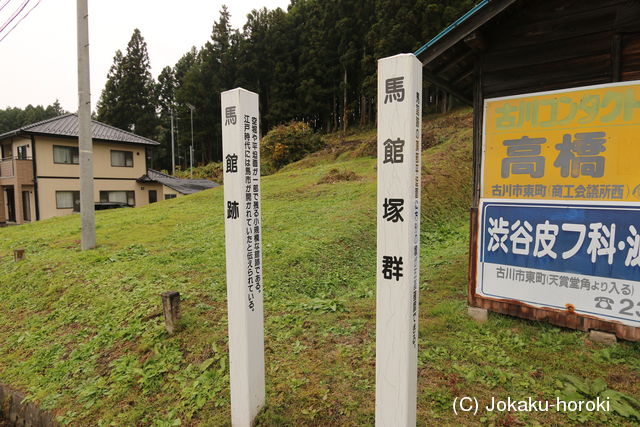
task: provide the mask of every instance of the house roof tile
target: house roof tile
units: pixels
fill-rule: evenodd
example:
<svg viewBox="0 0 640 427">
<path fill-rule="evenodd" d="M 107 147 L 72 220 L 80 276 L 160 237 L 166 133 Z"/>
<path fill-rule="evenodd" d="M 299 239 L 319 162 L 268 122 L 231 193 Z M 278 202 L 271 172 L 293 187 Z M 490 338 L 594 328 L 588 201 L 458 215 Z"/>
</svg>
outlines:
<svg viewBox="0 0 640 427">
<path fill-rule="evenodd" d="M 78 137 L 78 117 L 76 113 L 70 113 L 52 118 L 24 126 L 20 128 L 0 135 L 0 140 L 5 138 L 22 134 L 39 134 L 61 136 Z M 135 134 L 94 120 L 92 120 L 92 138 L 98 140 L 112 141 L 137 144 L 152 145 L 159 145 L 159 143 L 150 139 Z"/>
<path fill-rule="evenodd" d="M 153 170 L 149 169 L 146 174 L 136 180 L 141 183 L 157 182 L 167 186 L 183 194 L 191 194 L 211 188 L 219 187 L 218 183 L 205 179 L 182 179 Z"/>
</svg>

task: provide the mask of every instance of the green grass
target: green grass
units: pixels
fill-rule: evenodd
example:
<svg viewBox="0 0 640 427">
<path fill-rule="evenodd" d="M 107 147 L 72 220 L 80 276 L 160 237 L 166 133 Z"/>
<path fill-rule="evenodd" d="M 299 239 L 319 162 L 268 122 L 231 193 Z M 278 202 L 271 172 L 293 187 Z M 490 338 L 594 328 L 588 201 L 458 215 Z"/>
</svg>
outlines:
<svg viewBox="0 0 640 427">
<path fill-rule="evenodd" d="M 0 230 L 0 382 L 26 391 L 29 397 L 70 425 L 104 426 L 153 425 L 229 425 L 229 406 L 223 204 L 222 187 L 197 194 L 136 209 L 98 212 L 97 221 L 98 249 L 86 252 L 79 251 L 79 217 L 71 216 Z M 263 179 L 263 220 L 267 407 L 259 416 L 258 425 L 372 425 L 374 421 L 375 365 L 375 159 L 369 156 L 376 132 L 366 131 L 328 138 L 330 147 Z M 418 412 L 419 425 L 634 424 L 634 419 L 614 414 L 603 415 L 546 413 L 454 416 L 451 409 L 453 397 L 471 395 L 486 402 L 491 396 L 553 399 L 571 385 L 563 375 L 571 375 L 589 386 L 603 378 L 607 388 L 637 397 L 640 393 L 640 345 L 624 342 L 608 348 L 588 342 L 584 333 L 491 313 L 487 324 L 475 324 L 466 315 L 467 259 L 471 145 L 470 114 L 465 111 L 424 121 L 423 206 Z M 171 338 L 164 330 L 159 293 L 173 289 L 182 293 L 182 330 Z M 319 184 L 325 176 L 340 176 L 331 170 L 354 173 L 358 179 Z M 15 264 L 11 258 L 13 248 L 26 248 L 27 260 Z"/>
</svg>

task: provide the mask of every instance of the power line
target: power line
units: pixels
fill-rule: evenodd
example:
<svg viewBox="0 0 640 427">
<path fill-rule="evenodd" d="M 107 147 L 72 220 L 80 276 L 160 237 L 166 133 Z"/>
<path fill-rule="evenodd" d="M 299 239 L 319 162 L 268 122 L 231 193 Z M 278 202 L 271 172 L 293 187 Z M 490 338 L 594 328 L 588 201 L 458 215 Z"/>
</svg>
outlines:
<svg viewBox="0 0 640 427">
<path fill-rule="evenodd" d="M 0 7 L 0 11 L 2 11 L 8 4 L 12 2 L 12 0 L 7 0 L 6 3 L 5 3 L 1 6 Z"/>
<path fill-rule="evenodd" d="M 4 36 L 0 38 L 0 42 L 10 34 L 18 25 L 23 20 L 40 4 L 41 0 L 38 0 L 35 5 L 24 14 Z M 25 0 L 25 1 L 18 11 L 11 17 L 9 21 L 4 24 L 0 29 L 0 33 L 23 11 L 31 0 Z"/>
<path fill-rule="evenodd" d="M 26 17 L 40 4 L 41 0 L 38 0 L 35 5 L 24 14 L 12 28 L 1 38 L 0 37 L 0 42 L 2 42 Z"/>
<path fill-rule="evenodd" d="M 13 22 L 17 16 L 21 13 L 30 1 L 31 0 L 26 0 L 21 4 L 23 5 L 19 6 L 18 10 L 13 13 L 9 18 L 0 28 L 0 33 Z"/>
</svg>

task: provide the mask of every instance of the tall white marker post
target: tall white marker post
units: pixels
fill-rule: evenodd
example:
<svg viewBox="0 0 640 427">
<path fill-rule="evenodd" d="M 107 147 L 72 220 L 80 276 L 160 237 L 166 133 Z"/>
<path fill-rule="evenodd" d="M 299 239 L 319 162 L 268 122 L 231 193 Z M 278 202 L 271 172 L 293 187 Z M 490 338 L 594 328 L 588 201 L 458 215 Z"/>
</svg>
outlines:
<svg viewBox="0 0 640 427">
<path fill-rule="evenodd" d="M 376 331 L 376 426 L 416 426 L 419 267 L 420 237 L 420 169 L 422 82 L 422 64 L 413 54 L 402 54 L 378 60 L 378 125 L 377 132 L 378 144 L 377 159 L 378 186 L 377 195 L 377 288 Z"/>
<path fill-rule="evenodd" d="M 224 200 L 229 340 L 232 426 L 250 426 L 265 401 L 263 308 L 262 251 L 260 204 L 259 99 L 257 94 L 238 88 L 221 93 L 224 182 Z"/>
</svg>

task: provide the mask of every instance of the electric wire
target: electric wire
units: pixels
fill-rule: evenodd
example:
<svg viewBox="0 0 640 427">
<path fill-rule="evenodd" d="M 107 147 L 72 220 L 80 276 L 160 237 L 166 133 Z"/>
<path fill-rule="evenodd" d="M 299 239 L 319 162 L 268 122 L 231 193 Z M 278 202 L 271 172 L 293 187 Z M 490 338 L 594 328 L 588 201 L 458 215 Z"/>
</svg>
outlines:
<svg viewBox="0 0 640 427">
<path fill-rule="evenodd" d="M 16 18 L 25 8 L 31 0 L 26 0 L 21 4 L 23 5 L 19 6 L 18 10 L 13 13 L 9 18 L 0 28 L 0 33 L 12 23 Z"/>
<path fill-rule="evenodd" d="M 2 42 L 26 17 L 40 4 L 41 0 L 38 0 L 35 5 L 24 14 L 16 23 L 5 35 L 0 38 L 0 42 Z"/>
<path fill-rule="evenodd" d="M 1 6 L 0 7 L 0 11 L 2 11 L 6 6 L 12 2 L 12 0 L 8 0 Z"/>
</svg>

